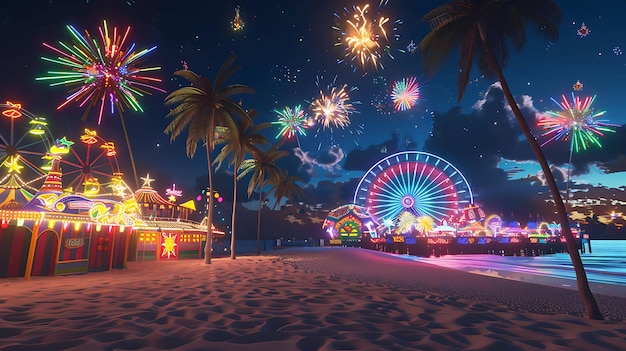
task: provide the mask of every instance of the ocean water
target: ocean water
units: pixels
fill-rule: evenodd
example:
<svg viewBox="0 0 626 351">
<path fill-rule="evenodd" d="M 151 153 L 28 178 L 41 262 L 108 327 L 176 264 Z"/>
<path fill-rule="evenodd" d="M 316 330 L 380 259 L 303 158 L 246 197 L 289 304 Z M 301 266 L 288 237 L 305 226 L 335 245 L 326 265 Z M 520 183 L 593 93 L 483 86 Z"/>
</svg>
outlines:
<svg viewBox="0 0 626 351">
<path fill-rule="evenodd" d="M 476 274 L 487 275 L 505 279 L 510 279 L 565 288 L 576 289 L 576 278 L 569 254 L 556 254 L 554 255 L 519 257 L 488 255 L 453 255 L 426 258 L 405 255 L 405 258 L 417 261 L 469 272 Z M 626 297 L 626 240 L 591 240 L 592 253 L 581 254 L 582 260 L 592 292 L 608 295 Z"/>
</svg>

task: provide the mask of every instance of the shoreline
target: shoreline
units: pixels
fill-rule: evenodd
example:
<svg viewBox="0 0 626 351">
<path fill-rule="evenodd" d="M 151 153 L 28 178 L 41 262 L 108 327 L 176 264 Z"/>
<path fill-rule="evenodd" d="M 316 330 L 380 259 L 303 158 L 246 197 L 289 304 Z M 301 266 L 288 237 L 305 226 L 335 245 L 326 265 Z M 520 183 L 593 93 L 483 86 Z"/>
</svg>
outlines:
<svg viewBox="0 0 626 351">
<path fill-rule="evenodd" d="M 281 249 L 270 256 L 240 256 L 235 260 L 216 258 L 210 266 L 199 260 L 129 262 L 128 269 L 68 276 L 0 280 L 0 350 L 153 350 L 164 349 L 187 350 L 367 350 L 535 350 L 539 349 L 560 350 L 584 349 L 618 350 L 626 335 L 623 319 L 626 314 L 626 299 L 596 295 L 605 317 L 622 320 L 593 321 L 580 317 L 583 307 L 575 291 L 478 275 L 406 260 L 369 250 L 344 248 Z"/>
<path fill-rule="evenodd" d="M 383 285 L 426 291 L 443 296 L 494 302 L 506 305 L 510 308 L 519 308 L 523 311 L 535 313 L 559 313 L 584 317 L 585 311 L 574 281 L 571 288 L 561 287 L 548 284 L 550 280 L 559 281 L 559 278 L 544 277 L 540 282 L 525 281 L 497 276 L 464 271 L 409 259 L 396 254 L 368 250 L 377 260 L 378 264 L 392 265 L 401 269 L 400 273 L 389 272 L 371 265 L 366 273 L 331 265 L 330 260 L 340 260 L 341 253 L 331 251 L 336 249 L 351 250 L 365 250 L 358 248 L 298 248 L 278 253 L 278 256 L 286 258 L 302 268 L 310 271 L 348 279 L 355 279 Z M 626 298 L 624 297 L 596 293 L 594 294 L 606 319 L 626 321 Z M 324 255 L 325 262 L 316 260 L 317 249 L 330 250 L 328 255 Z M 369 263 L 361 258 L 353 261 L 353 265 L 368 265 Z M 541 295 L 541 299 L 532 296 Z"/>
</svg>

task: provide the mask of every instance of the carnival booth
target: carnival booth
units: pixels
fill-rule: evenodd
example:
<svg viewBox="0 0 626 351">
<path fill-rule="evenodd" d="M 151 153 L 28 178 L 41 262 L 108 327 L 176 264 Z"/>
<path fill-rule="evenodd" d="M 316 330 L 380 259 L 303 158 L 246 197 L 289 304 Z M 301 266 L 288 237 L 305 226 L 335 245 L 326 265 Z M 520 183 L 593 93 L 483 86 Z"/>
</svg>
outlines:
<svg viewBox="0 0 626 351">
<path fill-rule="evenodd" d="M 329 212 L 322 226 L 330 236 L 330 245 L 358 245 L 366 236 L 368 242 L 371 237 L 376 237 L 375 231 L 373 227 L 373 222 L 370 215 L 364 207 L 359 206 L 352 204 L 348 204 L 339 207 Z"/>
<path fill-rule="evenodd" d="M 180 258 L 201 258 L 204 253 L 204 246 L 206 242 L 207 226 L 203 224 L 188 219 L 189 215 L 196 210 L 193 200 L 176 205 L 176 198 L 182 196 L 182 191 L 176 189 L 175 184 L 170 188 L 166 189 L 167 200 L 151 187 L 151 182 L 155 180 L 148 175 L 141 178 L 144 182 L 141 188 L 134 192 L 134 197 L 141 210 L 141 217 L 144 225 L 135 227 L 135 230 L 130 239 L 129 261 L 156 260 L 176 260 Z M 215 240 L 224 237 L 225 233 L 212 226 L 212 232 Z"/>
<path fill-rule="evenodd" d="M 141 225 L 133 198 L 123 202 L 97 197 L 88 197 L 83 194 L 73 194 L 63 190 L 61 184 L 62 173 L 59 166 L 59 157 L 54 157 L 51 168 L 41 188 L 32 195 L 25 188 L 29 185 L 16 174 L 19 168 L 13 168 L 8 175 L 9 181 L 1 185 L 0 200 L 2 207 L 0 211 L 0 277 L 13 277 L 37 275 L 52 275 L 82 273 L 107 270 L 125 267 L 128 238 L 134 225 Z"/>
</svg>

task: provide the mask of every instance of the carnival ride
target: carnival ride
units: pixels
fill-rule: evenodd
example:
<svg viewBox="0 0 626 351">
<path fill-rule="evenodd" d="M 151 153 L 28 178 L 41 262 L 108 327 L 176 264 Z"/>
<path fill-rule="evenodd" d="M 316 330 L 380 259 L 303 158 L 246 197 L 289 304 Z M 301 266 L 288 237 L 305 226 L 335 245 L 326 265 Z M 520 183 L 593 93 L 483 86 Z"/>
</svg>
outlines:
<svg viewBox="0 0 626 351">
<path fill-rule="evenodd" d="M 6 202 L 0 202 L 0 208 L 7 207 L 18 207 L 31 199 L 33 194 L 40 188 L 50 168 L 50 160 L 44 159 L 55 142 L 45 118 L 37 116 L 22 107 L 20 103 L 7 102 L 0 104 L 0 109 L 3 113 L 0 117 L 0 174 L 6 174 L 0 178 L 0 192 L 14 192 L 10 195 L 5 194 Z M 11 200 L 18 203 L 9 203 Z"/>
<path fill-rule="evenodd" d="M 437 221 L 441 222 L 458 213 L 459 209 L 473 203 L 473 195 L 469 184 L 461 172 L 449 162 L 442 158 L 433 154 L 415 151 L 404 151 L 386 157 L 375 164 L 367 171 L 358 184 L 354 196 L 353 203 L 366 208 L 378 226 L 391 221 L 395 221 L 402 212 L 409 212 L 417 216 L 427 215 Z"/>
<path fill-rule="evenodd" d="M 413 252 L 420 255 L 464 253 L 536 254 L 552 253 L 565 250 L 560 237 L 560 227 L 556 224 L 529 221 L 527 226 L 523 227 L 516 221 L 507 222 L 497 215 L 486 216 L 485 211 L 475 204 L 471 187 L 461 171 L 443 158 L 426 152 L 404 151 L 386 157 L 375 164 L 364 174 L 356 188 L 352 204 L 344 205 L 330 211 L 322 226 L 329 235 L 330 245 L 352 245 L 357 242 L 364 247 L 373 247 L 384 250 Z"/>
<path fill-rule="evenodd" d="M 0 257 L 0 277 L 68 274 L 124 268 L 128 259 L 136 259 L 138 252 L 143 251 L 142 258 L 163 259 L 177 259 L 182 252 L 184 257 L 201 257 L 208 228 L 187 218 L 194 209 L 189 203 L 175 204 L 176 200 L 165 200 L 147 185 L 134 192 L 125 182 L 117 158 L 117 152 L 114 143 L 99 136 L 96 131 L 88 129 L 74 141 L 69 137 L 54 138 L 46 120 L 29 112 L 18 103 L 0 104 L 0 213 Z M 213 235 L 222 236 L 225 234 L 213 228 Z M 141 251 L 138 244 L 141 240 L 144 245 Z M 146 197 L 147 192 L 156 195 Z M 154 251 L 146 255 L 146 249 Z"/>
</svg>

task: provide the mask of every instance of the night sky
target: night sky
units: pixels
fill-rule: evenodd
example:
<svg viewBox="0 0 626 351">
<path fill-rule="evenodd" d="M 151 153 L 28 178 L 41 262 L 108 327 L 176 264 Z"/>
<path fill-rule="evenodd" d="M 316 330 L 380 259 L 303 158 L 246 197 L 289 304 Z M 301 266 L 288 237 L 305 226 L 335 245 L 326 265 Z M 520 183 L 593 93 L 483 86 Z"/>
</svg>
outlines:
<svg viewBox="0 0 626 351">
<path fill-rule="evenodd" d="M 553 218 L 552 209 L 545 203 L 549 196 L 532 153 L 511 114 L 496 81 L 473 72 L 463 100 L 457 101 L 457 58 L 454 54 L 432 78 L 424 74 L 419 52 L 408 52 L 407 45 L 419 42 L 429 31 L 428 24 L 420 21 L 422 15 L 445 1 L 390 0 L 383 6 L 370 2 L 371 11 L 390 18 L 389 52 L 380 59 L 384 68 L 341 62 L 344 47 L 335 45 L 341 33 L 332 27 L 344 23 L 337 19 L 358 3 L 343 1 L 131 1 L 7 1 L 0 5 L 0 37 L 4 47 L 0 69 L 0 99 L 21 102 L 26 110 L 49 119 L 54 135 L 77 138 L 84 128 L 97 128 L 102 137 L 116 141 L 121 155 L 126 151 L 118 116 L 106 114 L 100 127 L 94 111 L 84 123 L 80 120 L 83 110 L 75 105 L 55 110 L 68 94 L 66 87 L 51 87 L 35 79 L 58 67 L 39 58 L 54 55 L 41 44 L 72 41 L 65 25 L 94 32 L 106 18 L 110 27 L 131 28 L 130 39 L 139 49 L 157 45 L 157 49 L 146 57 L 145 65 L 162 67 L 156 74 L 164 80 L 160 87 L 170 92 L 187 83 L 171 74 L 185 66 L 196 73 L 213 78 L 222 63 L 233 52 L 242 68 L 229 82 L 245 84 L 257 90 L 254 95 L 240 97 L 244 107 L 259 110 L 257 121 L 276 121 L 274 110 L 301 105 L 311 117 L 310 104 L 333 81 L 340 86 L 346 83 L 355 111 L 350 117 L 351 124 L 344 129 L 307 130 L 307 136 L 300 136 L 301 150 L 294 139 L 283 144 L 292 154 L 280 164 L 304 180 L 299 184 L 307 190 L 306 200 L 295 201 L 301 209 L 286 216 L 311 215 L 309 208 L 328 210 L 351 201 L 358 180 L 374 163 L 396 151 L 413 150 L 432 152 L 454 164 L 467 178 L 474 190 L 476 203 L 492 213 L 523 221 L 530 217 Z M 626 67 L 623 10 L 615 1 L 557 0 L 563 15 L 559 40 L 549 43 L 529 29 L 525 48 L 519 53 L 513 52 L 504 73 L 531 126 L 536 124 L 536 117 L 548 110 L 559 110 L 551 98 L 597 95 L 593 107 L 607 114 L 602 118 L 620 126 L 626 123 L 626 107 L 623 102 Z M 184 136 L 172 144 L 163 132 L 168 122 L 163 92 L 139 98 L 145 113 L 126 112 L 125 117 L 140 175 L 150 174 L 163 189 L 174 182 L 189 195 L 205 185 L 206 158 L 201 147 L 192 160 L 185 155 Z M 610 212 L 625 213 L 626 131 L 621 127 L 602 139 L 603 146 L 573 154 L 572 185 L 574 205 L 572 213 L 583 217 L 594 213 L 608 221 Z M 420 85 L 420 100 L 412 109 L 396 113 L 388 96 L 393 81 L 415 76 Z M 543 147 L 565 189 L 564 175 L 568 166 L 569 142 L 556 141 Z M 228 201 L 232 178 L 222 170 L 216 186 Z M 245 29 L 234 32 L 231 25 L 238 5 Z M 583 38 L 576 33 L 584 22 L 590 32 Z M 126 174 L 132 174 L 126 156 L 120 157 Z M 278 128 L 268 129 L 267 137 L 274 142 Z M 574 92 L 573 85 L 578 81 L 583 84 L 582 90 Z M 240 191 L 242 203 L 246 201 L 245 191 Z M 541 129 L 534 130 L 543 143 Z M 241 181 L 244 190 L 248 181 Z"/>
</svg>

